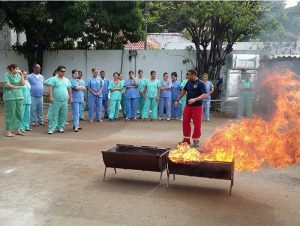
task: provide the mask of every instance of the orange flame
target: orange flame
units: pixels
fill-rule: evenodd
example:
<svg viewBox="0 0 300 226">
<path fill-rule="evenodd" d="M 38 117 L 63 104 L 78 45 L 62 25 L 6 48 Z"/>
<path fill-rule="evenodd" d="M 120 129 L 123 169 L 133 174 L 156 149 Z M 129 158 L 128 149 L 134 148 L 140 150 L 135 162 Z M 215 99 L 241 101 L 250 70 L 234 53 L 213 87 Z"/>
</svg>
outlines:
<svg viewBox="0 0 300 226">
<path fill-rule="evenodd" d="M 233 120 L 218 128 L 212 136 L 205 141 L 204 146 L 205 153 L 198 155 L 198 161 L 231 161 L 234 157 L 236 170 L 243 170 L 254 171 L 259 169 L 266 164 L 280 168 L 287 166 L 294 163 L 300 163 L 300 77 L 289 71 L 281 75 L 275 74 L 271 74 L 264 79 L 261 86 L 271 88 L 272 95 L 275 97 L 274 102 L 276 108 L 271 117 L 267 122 L 260 117 L 255 115 L 252 119 Z M 176 157 L 169 160 L 176 162 Z M 172 156 L 172 152 L 169 154 Z"/>
<path fill-rule="evenodd" d="M 283 167 L 291 164 L 300 162 L 300 139 L 299 135 L 300 129 L 300 78 L 289 70 L 281 75 L 275 74 L 271 74 L 264 79 L 261 86 L 271 88 L 271 91 L 275 98 L 274 103 L 276 108 L 271 118 L 267 122 L 260 117 L 256 116 L 251 119 L 243 119 L 239 121 L 232 121 L 219 128 L 204 144 L 204 148 L 214 160 L 221 152 L 224 156 L 233 155 L 235 159 L 235 166 L 237 170 L 248 170 L 252 171 L 260 169 L 264 163 L 276 167 Z"/>
</svg>

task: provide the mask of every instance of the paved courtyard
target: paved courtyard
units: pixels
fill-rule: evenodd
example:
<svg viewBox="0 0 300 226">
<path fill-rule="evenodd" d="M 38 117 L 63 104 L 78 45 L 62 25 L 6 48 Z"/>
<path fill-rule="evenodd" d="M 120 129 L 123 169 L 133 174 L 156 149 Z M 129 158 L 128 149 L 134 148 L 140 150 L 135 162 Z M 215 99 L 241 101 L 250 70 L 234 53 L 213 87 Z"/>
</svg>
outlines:
<svg viewBox="0 0 300 226">
<path fill-rule="evenodd" d="M 170 188 L 166 190 L 166 174 L 163 175 L 163 183 L 159 185 L 159 173 L 124 170 L 119 169 L 116 175 L 112 169 L 108 169 L 106 182 L 102 182 L 104 169 L 101 152 L 119 143 L 139 145 L 148 145 L 173 148 L 181 138 L 181 122 L 177 121 L 149 122 L 126 122 L 122 120 L 117 122 L 89 123 L 85 121 L 80 124 L 84 129 L 78 133 L 73 133 L 71 124 L 67 127 L 64 134 L 47 135 L 47 127 L 37 127 L 25 137 L 6 138 L 4 128 L 3 107 L 0 107 L 0 219 L 1 225 L 133 225 L 188 225 L 300 225 L 300 165 L 295 165 L 282 169 L 266 168 L 258 172 L 235 172 L 235 183 L 233 187 L 232 196 L 228 196 L 230 182 L 226 181 L 182 176 L 177 176 L 175 181 L 171 181 Z M 217 126 L 225 123 L 227 119 L 219 118 L 212 118 L 212 123 L 203 122 L 203 133 L 201 142 L 211 134 Z"/>
</svg>

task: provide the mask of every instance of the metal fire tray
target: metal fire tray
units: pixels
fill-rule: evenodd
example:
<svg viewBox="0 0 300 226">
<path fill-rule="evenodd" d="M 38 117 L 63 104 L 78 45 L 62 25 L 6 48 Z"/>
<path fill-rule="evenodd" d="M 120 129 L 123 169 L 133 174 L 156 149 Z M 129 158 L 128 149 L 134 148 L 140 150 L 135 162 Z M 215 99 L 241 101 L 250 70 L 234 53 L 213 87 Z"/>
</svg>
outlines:
<svg viewBox="0 0 300 226">
<path fill-rule="evenodd" d="M 160 148 L 148 146 L 138 146 L 121 144 L 117 144 L 116 146 L 106 151 L 102 151 L 103 161 L 105 165 L 104 176 L 103 181 L 105 180 L 106 172 L 107 168 L 114 168 L 116 174 L 116 168 L 136 170 L 151 171 L 156 172 L 160 172 L 160 184 L 162 180 L 162 173 L 166 170 L 167 166 L 167 156 L 169 149 L 164 148 Z"/>
<path fill-rule="evenodd" d="M 230 180 L 231 182 L 229 194 L 230 196 L 234 180 L 234 160 L 231 162 L 210 161 L 206 161 L 189 163 L 175 163 L 168 159 L 167 180 L 167 189 L 169 186 L 169 178 L 170 174 L 173 174 L 173 178 L 175 181 L 175 174 L 180 175 L 190 176 L 197 177 L 203 177 L 207 178 L 216 179 Z"/>
</svg>

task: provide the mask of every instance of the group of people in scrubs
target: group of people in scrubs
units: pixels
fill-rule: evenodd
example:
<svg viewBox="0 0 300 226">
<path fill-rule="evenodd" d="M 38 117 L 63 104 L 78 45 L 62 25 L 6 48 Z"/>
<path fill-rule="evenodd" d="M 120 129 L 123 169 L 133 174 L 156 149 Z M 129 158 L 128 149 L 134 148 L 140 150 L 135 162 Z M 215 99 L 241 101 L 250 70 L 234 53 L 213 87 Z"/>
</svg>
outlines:
<svg viewBox="0 0 300 226">
<path fill-rule="evenodd" d="M 171 119 L 182 120 L 183 112 L 187 100 L 184 94 L 178 103 L 177 101 L 181 92 L 188 82 L 188 73 L 184 81 L 178 81 L 177 72 L 172 72 L 170 77 L 167 72 L 163 73 L 162 80 L 157 79 L 157 75 L 156 71 L 151 71 L 149 79 L 144 77 L 143 70 L 138 70 L 137 77 L 133 71 L 129 71 L 128 75 L 123 77 L 123 73 L 115 72 L 110 82 L 105 76 L 105 71 L 100 71 L 100 77 L 98 68 L 92 68 L 90 77 L 84 82 L 82 78 L 82 72 L 74 69 L 71 72 L 70 80 L 66 76 L 67 70 L 65 66 L 58 66 L 51 77 L 45 80 L 43 75 L 40 74 L 42 67 L 38 64 L 33 65 L 33 72 L 28 76 L 26 71 L 21 71 L 17 65 L 11 64 L 8 69 L 3 78 L 4 84 L 4 93 L 3 97 L 5 105 L 6 124 L 7 136 L 12 137 L 16 135 L 24 135 L 35 126 L 44 126 L 43 113 L 43 102 L 44 86 L 48 90 L 49 104 L 47 116 L 48 126 L 48 134 L 52 134 L 55 132 L 63 133 L 67 124 L 68 112 L 68 105 L 71 104 L 73 125 L 74 132 L 81 130 L 80 121 L 84 120 L 85 94 L 87 99 L 86 103 L 88 111 L 88 120 L 90 123 L 97 122 L 102 122 L 102 118 L 107 119 L 112 122 L 118 120 L 120 111 L 121 110 L 126 121 L 137 120 L 138 116 L 142 120 L 165 120 L 170 121 Z M 209 121 L 209 108 L 210 94 L 203 101 L 203 103 L 206 120 Z M 205 87 L 207 93 L 213 93 L 213 84 L 208 81 L 208 76 L 204 75 L 203 80 Z M 102 117 L 102 110 L 104 114 Z"/>
<path fill-rule="evenodd" d="M 92 68 L 92 76 L 88 78 L 86 85 L 88 94 L 87 97 L 87 105 L 89 113 L 89 122 L 93 122 L 95 118 L 95 114 L 98 122 L 102 122 L 102 107 L 105 107 L 105 116 L 109 121 L 113 122 L 119 119 L 119 111 L 121 110 L 126 121 L 137 120 L 139 114 L 141 120 L 147 120 L 150 116 L 152 120 L 163 120 L 164 111 L 166 114 L 166 118 L 168 121 L 172 118 L 180 120 L 182 113 L 182 107 L 178 106 L 174 107 L 174 102 L 185 84 L 186 80 L 182 82 L 177 81 L 177 72 L 172 72 L 172 81 L 169 77 L 168 73 L 165 72 L 161 81 L 157 79 L 156 71 L 150 71 L 150 79 L 145 78 L 142 69 L 138 70 L 138 74 L 136 77 L 133 71 L 129 71 L 128 77 L 124 79 L 122 73 L 116 72 L 113 75 L 113 79 L 109 82 L 105 77 L 105 72 L 101 71 L 99 77 L 97 68 Z"/>
</svg>

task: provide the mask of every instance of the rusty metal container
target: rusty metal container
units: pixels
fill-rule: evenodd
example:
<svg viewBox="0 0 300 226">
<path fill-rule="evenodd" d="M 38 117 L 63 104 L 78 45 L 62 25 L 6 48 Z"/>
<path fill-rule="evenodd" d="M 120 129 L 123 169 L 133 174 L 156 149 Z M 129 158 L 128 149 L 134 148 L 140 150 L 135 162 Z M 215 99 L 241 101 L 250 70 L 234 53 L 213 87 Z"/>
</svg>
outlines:
<svg viewBox="0 0 300 226">
<path fill-rule="evenodd" d="M 136 170 L 151 171 L 156 172 L 160 172 L 160 183 L 162 178 L 162 173 L 166 170 L 167 166 L 167 156 L 169 149 L 164 148 L 160 148 L 148 146 L 137 146 L 131 145 L 117 144 L 116 146 L 106 151 L 102 151 L 102 155 L 105 166 L 104 176 L 103 180 L 105 180 L 106 172 L 106 168 L 114 168 L 116 174 L 116 168 Z"/>
<path fill-rule="evenodd" d="M 185 163 L 175 163 L 171 161 L 168 158 L 168 165 L 167 174 L 168 178 L 167 183 L 167 189 L 169 186 L 169 178 L 170 174 L 173 174 L 173 177 L 175 181 L 175 175 L 181 175 L 197 177 L 203 177 L 207 178 L 216 179 L 230 180 L 231 184 L 230 188 L 229 195 L 231 195 L 232 185 L 233 187 L 234 175 L 234 161 L 230 162 L 208 161 L 198 162 L 194 162 L 189 164 Z"/>
</svg>

